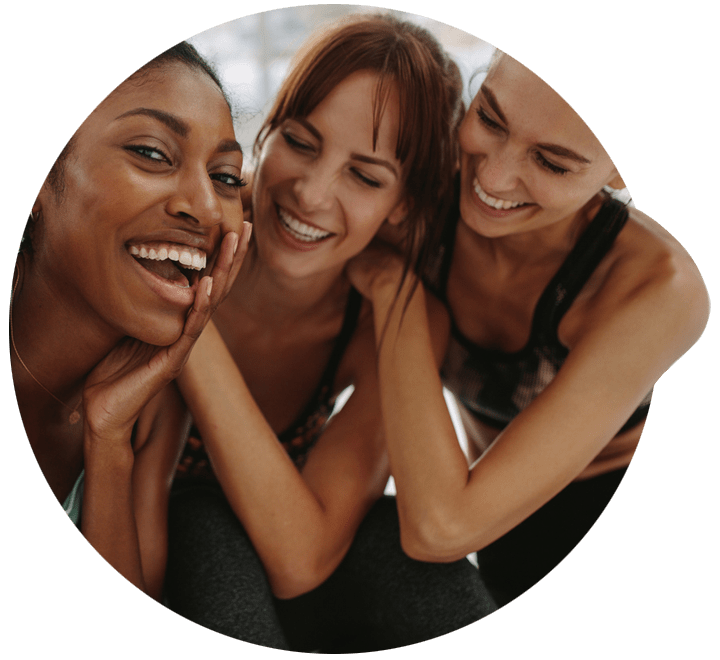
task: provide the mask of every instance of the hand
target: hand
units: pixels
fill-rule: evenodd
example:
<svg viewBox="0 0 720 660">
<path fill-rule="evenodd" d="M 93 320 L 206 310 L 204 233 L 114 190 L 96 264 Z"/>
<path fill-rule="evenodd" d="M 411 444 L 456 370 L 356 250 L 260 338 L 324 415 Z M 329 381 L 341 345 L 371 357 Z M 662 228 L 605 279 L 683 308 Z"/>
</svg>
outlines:
<svg viewBox="0 0 720 660">
<path fill-rule="evenodd" d="M 366 298 L 372 302 L 375 295 L 382 291 L 390 291 L 394 297 L 401 283 L 404 265 L 401 256 L 387 243 L 375 240 L 358 255 L 349 261 L 346 267 L 346 273 L 352 285 Z M 413 277 L 412 273 L 408 273 L 408 277 Z"/>
<path fill-rule="evenodd" d="M 130 337 L 124 339 L 95 367 L 86 380 L 83 393 L 83 405 L 86 425 L 91 437 L 111 438 L 120 441 L 128 438 L 134 424 L 143 409 L 166 385 L 177 377 L 186 361 L 193 346 L 217 307 L 228 294 L 245 256 L 252 227 L 245 223 L 241 237 L 232 231 L 224 236 L 211 274 L 202 278 L 198 284 L 193 305 L 188 313 L 181 336 L 172 345 L 162 347 L 151 345 Z"/>
</svg>

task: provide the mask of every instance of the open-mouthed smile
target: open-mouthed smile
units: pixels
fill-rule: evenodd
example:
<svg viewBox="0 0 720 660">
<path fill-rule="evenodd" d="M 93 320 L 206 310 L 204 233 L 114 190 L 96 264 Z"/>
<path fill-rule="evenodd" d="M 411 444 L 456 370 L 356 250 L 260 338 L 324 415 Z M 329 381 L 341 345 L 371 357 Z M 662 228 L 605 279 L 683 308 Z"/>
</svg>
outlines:
<svg viewBox="0 0 720 660">
<path fill-rule="evenodd" d="M 301 242 L 310 244 L 314 243 L 318 243 L 334 235 L 332 232 L 328 232 L 299 220 L 284 209 L 276 205 L 278 218 L 283 229 L 293 238 Z"/>
<path fill-rule="evenodd" d="M 140 268 L 140 273 L 152 290 L 163 298 L 175 304 L 186 306 L 192 304 L 195 293 L 195 287 L 207 265 L 208 256 L 206 251 L 198 247 L 167 240 L 133 241 L 126 245 L 126 250 Z"/>
<path fill-rule="evenodd" d="M 473 181 L 473 189 L 481 201 L 485 204 L 497 210 L 509 210 L 528 205 L 527 203 L 518 201 L 505 200 L 494 197 L 485 192 L 481 187 L 476 177 Z"/>
</svg>

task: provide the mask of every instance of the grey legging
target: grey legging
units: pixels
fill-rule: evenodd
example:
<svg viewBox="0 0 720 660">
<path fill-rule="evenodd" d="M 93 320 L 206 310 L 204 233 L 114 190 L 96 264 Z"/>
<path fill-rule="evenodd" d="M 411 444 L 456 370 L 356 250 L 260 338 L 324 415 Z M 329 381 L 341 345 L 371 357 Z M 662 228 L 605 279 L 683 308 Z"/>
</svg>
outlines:
<svg viewBox="0 0 720 660">
<path fill-rule="evenodd" d="M 495 609 L 494 603 L 480 580 L 477 570 L 465 559 L 443 565 L 410 560 L 400 548 L 398 519 L 394 498 L 384 497 L 376 503 L 360 526 L 350 550 L 333 575 L 315 590 L 292 600 L 279 600 L 272 596 L 264 570 L 245 531 L 216 485 L 177 488 L 171 498 L 169 521 L 169 552 L 166 585 L 166 603 L 176 612 L 201 625 L 234 638 L 273 648 L 331 653 L 360 652 L 394 648 L 434 638 L 474 622 Z"/>
</svg>

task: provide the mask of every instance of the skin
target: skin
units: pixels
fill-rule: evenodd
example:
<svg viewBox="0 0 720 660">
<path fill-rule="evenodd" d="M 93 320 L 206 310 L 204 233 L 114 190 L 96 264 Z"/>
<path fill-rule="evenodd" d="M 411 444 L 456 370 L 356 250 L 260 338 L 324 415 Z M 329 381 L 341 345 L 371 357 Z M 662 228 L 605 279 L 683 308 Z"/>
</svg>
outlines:
<svg viewBox="0 0 720 660">
<path fill-rule="evenodd" d="M 71 408 L 81 402 L 82 423 L 68 424 L 68 410 L 35 382 L 13 352 L 12 367 L 20 410 L 33 451 L 54 495 L 63 502 L 83 468 L 85 479 L 81 531 L 97 551 L 128 580 L 157 599 L 161 594 L 166 552 L 166 510 L 170 482 L 187 428 L 187 419 L 176 389 L 168 384 L 179 373 L 192 346 L 235 277 L 246 250 L 249 230 L 242 230 L 242 207 L 238 185 L 243 156 L 235 141 L 230 113 L 220 91 L 208 77 L 175 63 L 155 70 L 143 79 L 124 82 L 82 123 L 64 169 L 64 189 L 61 195 L 46 182 L 32 208 L 37 219 L 32 231 L 32 250 L 19 255 L 13 307 L 13 330 L 18 353 L 40 383 Z M 206 249 L 209 264 L 183 289 L 150 273 L 128 253 L 128 244 L 159 239 Z"/>
<path fill-rule="evenodd" d="M 363 307 L 358 325 L 338 368 L 334 394 L 354 384 L 352 396 L 323 432 L 300 473 L 275 437 L 296 419 L 317 385 L 342 325 L 350 285 L 343 273 L 347 260 L 361 252 L 383 225 L 400 222 L 405 212 L 403 170 L 394 153 L 399 118 L 396 94 L 391 95 L 383 115 L 376 149 L 372 144 L 372 100 L 376 77 L 368 71 L 346 77 L 306 118 L 287 120 L 266 139 L 253 183 L 254 242 L 232 291 L 199 341 L 179 381 L 183 395 L 192 411 L 217 476 L 230 503 L 248 533 L 262 561 L 275 596 L 293 598 L 316 587 L 332 573 L 348 549 L 357 528 L 372 503 L 382 494 L 389 475 L 377 391 L 374 333 L 369 308 Z M 296 241 L 279 222 L 278 206 L 294 218 L 330 234 L 326 239 L 309 244 Z"/>
<path fill-rule="evenodd" d="M 470 464 L 461 451 L 443 397 L 438 370 L 449 336 L 449 313 L 419 286 L 401 315 L 410 290 L 406 284 L 397 305 L 391 306 L 400 274 L 398 260 L 383 250 L 369 250 L 352 262 L 348 271 L 352 281 L 373 303 L 377 338 L 389 319 L 379 356 L 380 390 L 390 462 L 397 489 L 403 547 L 410 556 L 427 561 L 451 561 L 482 548 L 507 532 L 572 482 L 628 464 L 642 429 L 640 425 L 621 435 L 615 435 L 662 373 L 696 341 L 705 326 L 709 309 L 707 293 L 695 265 L 680 245 L 646 215 L 630 208 L 630 220 L 559 325 L 559 340 L 571 350 L 568 358 L 550 385 L 499 434 L 463 415 L 471 445 Z M 452 314 L 465 336 L 479 345 L 512 352 L 521 348 L 528 339 L 533 311 L 543 289 L 601 205 L 600 187 L 622 184 L 611 161 L 587 127 L 544 82 L 511 58 L 504 55 L 489 73 L 460 130 L 461 160 L 461 212 L 447 293 Z M 488 207 L 475 190 L 475 183 L 495 199 L 525 204 L 507 212 Z M 497 440 L 478 462 L 474 444 L 485 446 Z M 558 146 L 583 157 L 583 161 L 558 155 Z"/>
</svg>

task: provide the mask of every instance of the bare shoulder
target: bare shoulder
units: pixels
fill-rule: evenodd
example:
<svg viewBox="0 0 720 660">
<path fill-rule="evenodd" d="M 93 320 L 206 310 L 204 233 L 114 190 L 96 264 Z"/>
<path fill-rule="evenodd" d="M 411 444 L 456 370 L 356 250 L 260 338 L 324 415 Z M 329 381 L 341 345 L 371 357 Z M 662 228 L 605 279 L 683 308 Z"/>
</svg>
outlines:
<svg viewBox="0 0 720 660">
<path fill-rule="evenodd" d="M 614 256 L 616 260 L 615 267 L 618 271 L 611 280 L 613 285 L 618 286 L 621 278 L 627 278 L 630 290 L 646 289 L 661 297 L 666 297 L 669 301 L 674 299 L 676 304 L 690 308 L 697 307 L 699 312 L 705 309 L 705 317 L 709 308 L 707 291 L 699 270 L 689 254 L 673 236 L 648 216 L 635 208 L 631 208 L 628 223 L 618 237 Z"/>
<path fill-rule="evenodd" d="M 642 309 L 648 322 L 661 319 L 678 321 L 678 328 L 686 338 L 685 344 L 693 344 L 704 330 L 709 312 L 708 293 L 698 268 L 688 253 L 673 236 L 648 216 L 635 208 L 631 208 L 629 220 L 616 239 L 612 248 L 591 278 L 578 301 L 565 330 L 576 338 L 582 331 L 622 310 L 633 308 Z"/>
</svg>

